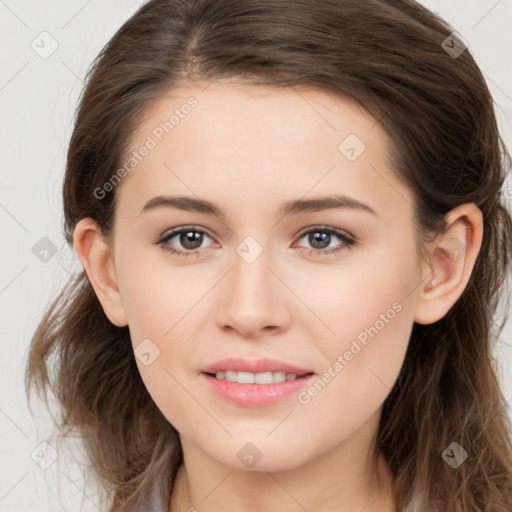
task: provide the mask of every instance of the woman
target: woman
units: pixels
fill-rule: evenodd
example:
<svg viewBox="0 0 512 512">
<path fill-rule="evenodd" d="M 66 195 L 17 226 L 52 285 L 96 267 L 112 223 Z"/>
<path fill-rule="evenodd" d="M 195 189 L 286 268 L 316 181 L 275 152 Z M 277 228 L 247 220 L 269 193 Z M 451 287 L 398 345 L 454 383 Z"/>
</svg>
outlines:
<svg viewBox="0 0 512 512">
<path fill-rule="evenodd" d="M 493 318 L 512 257 L 512 219 L 499 199 L 510 158 L 499 136 L 490 91 L 463 41 L 446 23 L 415 2 L 405 0 L 271 1 L 258 2 L 153 0 L 144 5 L 114 36 L 92 66 L 81 101 L 69 147 L 64 189 L 65 234 L 85 268 L 51 305 L 33 337 L 27 368 L 27 391 L 33 382 L 44 392 L 51 383 L 64 414 L 58 431 L 78 430 L 111 511 L 147 510 L 471 511 L 512 509 L 512 451 L 504 398 L 492 364 Z M 49 357 L 54 355 L 55 378 L 48 376 Z"/>
</svg>

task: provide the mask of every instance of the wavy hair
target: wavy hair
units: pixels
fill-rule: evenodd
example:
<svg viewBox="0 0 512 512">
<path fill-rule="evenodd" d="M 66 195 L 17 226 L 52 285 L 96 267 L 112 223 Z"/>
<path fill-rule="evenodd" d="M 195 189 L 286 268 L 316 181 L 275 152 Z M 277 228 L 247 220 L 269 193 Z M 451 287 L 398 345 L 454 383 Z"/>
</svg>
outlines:
<svg viewBox="0 0 512 512">
<path fill-rule="evenodd" d="M 443 43 L 455 29 L 432 12 L 411 0 L 259 0 L 255 2 L 228 0 L 152 0 L 146 3 L 119 29 L 90 66 L 78 106 L 68 150 L 63 190 L 64 236 L 71 247 L 74 227 L 81 218 L 92 217 L 107 239 L 113 231 L 116 189 L 100 200 L 93 193 L 119 169 L 144 111 L 175 87 L 227 77 L 247 84 L 290 88 L 303 85 L 356 101 L 381 124 L 392 143 L 390 149 L 394 174 L 414 192 L 418 248 L 445 228 L 445 215 L 460 204 L 475 203 L 484 214 L 483 242 L 466 289 L 446 315 L 432 325 L 414 324 L 400 375 L 385 401 L 375 444 L 390 466 L 398 508 L 405 508 L 418 490 L 426 511 L 434 506 L 445 512 L 512 511 L 512 461 L 511 430 L 493 351 L 504 324 L 496 326 L 497 309 L 505 294 L 512 253 L 512 219 L 501 194 L 511 158 L 499 133 L 492 98 L 482 74 L 468 49 L 456 57 L 448 54 Z M 145 505 L 156 485 L 166 501 L 171 495 L 176 473 L 183 459 L 177 432 L 156 406 L 139 376 L 127 328 L 110 324 L 84 271 L 73 277 L 49 306 L 31 340 L 25 373 L 27 397 L 34 385 L 48 406 L 48 388 L 56 395 L 61 413 L 56 431 L 63 438 L 73 430 L 81 437 L 93 473 L 105 491 L 110 511 L 129 512 Z M 455 440 L 470 454 L 467 460 L 454 471 L 441 457 L 441 452 Z"/>
</svg>

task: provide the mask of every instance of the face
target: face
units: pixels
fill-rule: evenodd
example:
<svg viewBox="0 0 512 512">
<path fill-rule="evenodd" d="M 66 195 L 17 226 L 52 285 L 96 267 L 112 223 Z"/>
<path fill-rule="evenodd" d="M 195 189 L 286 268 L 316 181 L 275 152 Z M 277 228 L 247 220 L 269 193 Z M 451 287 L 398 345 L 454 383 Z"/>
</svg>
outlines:
<svg viewBox="0 0 512 512">
<path fill-rule="evenodd" d="M 113 242 L 113 262 L 140 374 L 154 402 L 187 442 L 219 462 L 235 468 L 251 469 L 250 456 L 257 458 L 257 470 L 280 470 L 296 467 L 351 440 L 375 420 L 400 371 L 413 323 L 416 292 L 421 279 L 414 232 L 412 195 L 391 172 L 386 135 L 374 119 L 354 103 L 314 90 L 274 89 L 214 81 L 205 90 L 203 85 L 174 90 L 146 112 L 131 143 L 132 166 L 115 190 L 118 195 Z M 171 202 L 170 198 L 185 197 L 194 201 Z M 330 197 L 331 203 L 311 202 Z"/>
</svg>

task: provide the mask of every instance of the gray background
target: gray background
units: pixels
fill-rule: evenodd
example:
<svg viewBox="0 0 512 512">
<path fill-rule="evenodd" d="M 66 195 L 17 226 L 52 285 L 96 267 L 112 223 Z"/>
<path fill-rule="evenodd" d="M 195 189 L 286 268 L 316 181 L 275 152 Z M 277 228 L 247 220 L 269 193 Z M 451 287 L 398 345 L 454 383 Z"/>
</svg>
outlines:
<svg viewBox="0 0 512 512">
<path fill-rule="evenodd" d="M 0 1 L 0 28 L 2 63 L 0 70 L 1 134 L 1 159 L 0 222 L 2 237 L 2 264 L 0 268 L 0 302 L 2 339 L 0 376 L 0 511 L 71 510 L 98 511 L 97 496 L 92 487 L 85 487 L 79 467 L 64 448 L 58 447 L 58 459 L 46 468 L 55 458 L 55 452 L 43 443 L 52 431 L 49 416 L 34 402 L 38 423 L 29 415 L 23 385 L 23 370 L 29 342 L 44 309 L 64 284 L 69 274 L 81 268 L 78 259 L 66 245 L 61 233 L 61 190 L 67 142 L 70 137 L 74 110 L 86 69 L 98 52 L 120 26 L 143 2 L 83 0 L 38 2 Z M 500 128 L 509 148 L 512 148 L 512 2 L 508 0 L 429 0 L 421 2 L 447 19 L 468 42 L 470 49 L 485 75 L 496 102 Z M 496 350 L 505 397 L 510 402 L 512 398 L 512 327 L 509 319 Z M 45 236 L 54 246 L 55 253 L 47 252 L 46 263 L 40 245 Z M 510 179 L 506 195 L 510 207 L 512 187 Z M 43 55 L 52 49 L 52 45 L 59 45 L 50 56 Z M 79 460 L 83 460 L 80 450 L 73 454 Z"/>
</svg>

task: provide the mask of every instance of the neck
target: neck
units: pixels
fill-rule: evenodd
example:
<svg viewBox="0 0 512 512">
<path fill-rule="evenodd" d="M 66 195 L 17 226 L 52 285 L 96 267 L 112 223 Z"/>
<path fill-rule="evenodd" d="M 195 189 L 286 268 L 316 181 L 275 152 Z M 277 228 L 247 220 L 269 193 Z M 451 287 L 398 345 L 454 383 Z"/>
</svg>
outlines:
<svg viewBox="0 0 512 512">
<path fill-rule="evenodd" d="M 314 511 L 319 512 L 360 512 L 374 510 L 393 512 L 397 511 L 392 490 L 392 478 L 387 464 L 381 455 L 373 459 L 368 437 L 359 432 L 345 442 L 301 466 L 283 471 L 251 471 L 234 469 L 224 465 L 210 457 L 188 439 L 181 438 L 184 461 L 178 472 L 171 499 L 170 512 L 198 511 L 203 512 L 247 512 L 257 510 L 292 512 Z"/>
</svg>

